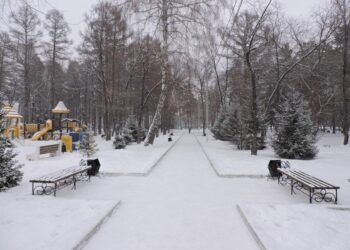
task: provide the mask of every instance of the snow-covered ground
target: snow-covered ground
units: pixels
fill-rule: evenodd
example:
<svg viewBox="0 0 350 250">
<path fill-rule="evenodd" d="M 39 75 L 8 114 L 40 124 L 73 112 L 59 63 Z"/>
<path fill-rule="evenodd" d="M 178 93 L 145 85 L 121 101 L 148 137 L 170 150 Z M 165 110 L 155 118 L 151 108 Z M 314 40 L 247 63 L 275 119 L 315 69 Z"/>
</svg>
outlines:
<svg viewBox="0 0 350 250">
<path fill-rule="evenodd" d="M 70 250 L 80 242 L 96 225 L 116 204 L 111 201 L 93 200 L 70 200 L 50 197 L 30 198 L 14 198 L 7 194 L 2 194 L 0 199 L 1 203 L 0 208 L 0 249 L 8 250 L 29 249 L 50 249 L 54 250 L 65 249 Z"/>
<path fill-rule="evenodd" d="M 276 159 L 280 159 L 273 151 L 270 147 L 264 150 L 258 152 L 258 156 L 252 157 L 249 150 L 241 151 L 237 150 L 235 146 L 227 142 L 216 140 L 211 136 L 203 137 L 198 135 L 197 137 L 206 152 L 218 174 L 223 177 L 248 176 L 265 176 L 269 173 L 267 167 L 270 160 Z M 317 157 L 313 160 L 288 160 L 293 168 L 297 168 L 317 177 L 327 180 L 332 184 L 346 187 L 349 183 L 348 180 L 350 177 L 350 168 L 348 164 L 350 161 L 350 146 L 345 146 L 341 144 L 343 139 L 341 134 L 321 134 L 317 144 L 319 151 Z M 343 196 L 342 202 L 350 204 L 350 192 L 348 196 Z M 339 190 L 342 193 L 346 190 Z"/>
<path fill-rule="evenodd" d="M 308 161 L 291 161 L 292 166 L 318 176 L 340 186 L 339 197 L 339 205 L 308 204 L 308 198 L 302 194 L 290 195 L 290 189 L 265 178 L 221 178 L 216 174 L 198 142 L 199 141 L 217 170 L 225 169 L 227 177 L 247 175 L 266 175 L 268 160 L 277 158 L 270 149 L 259 151 L 259 157 L 252 157 L 248 151 L 237 151 L 229 144 L 205 138 L 195 131 L 196 136 L 187 133 L 176 142 L 168 143 L 166 137 L 161 137 L 153 147 L 146 148 L 141 145 L 131 145 L 127 149 L 118 151 L 111 148 L 111 144 L 98 140 L 100 151 L 101 171 L 120 173 L 146 173 L 156 161 L 156 167 L 150 174 L 141 177 L 107 174 L 92 178 L 91 183 L 78 183 L 77 190 L 65 189 L 58 191 L 58 197 L 50 197 L 32 196 L 28 179 L 76 164 L 82 156 L 75 153 L 29 162 L 24 157 L 34 148 L 27 146 L 18 146 L 16 150 L 20 151 L 19 160 L 26 163 L 24 169 L 24 180 L 20 186 L 0 194 L 0 204 L 5 204 L 6 219 L 0 219 L 0 249 L 24 241 L 27 249 L 40 249 L 33 246 L 45 246 L 49 249 L 49 242 L 56 242 L 59 249 L 73 248 L 84 232 L 89 231 L 90 225 L 83 224 L 85 214 L 90 214 L 91 224 L 95 224 L 111 205 L 121 200 L 122 204 L 117 211 L 88 242 L 84 249 L 124 249 L 143 250 L 186 249 L 190 250 L 235 249 L 260 249 L 237 209 L 238 204 L 259 235 L 264 231 L 264 235 L 259 238 L 266 242 L 276 235 L 276 230 L 283 235 L 289 235 L 291 226 L 306 227 L 313 231 L 312 237 L 323 237 L 338 230 L 341 244 L 328 246 L 349 246 L 349 241 L 341 237 L 349 232 L 349 223 L 341 221 L 341 217 L 349 221 L 348 210 L 327 209 L 327 207 L 350 207 L 350 183 L 346 181 L 350 177 L 350 173 L 346 166 L 350 159 L 349 146 L 342 146 L 340 135 L 324 135 L 318 143 L 320 150 L 317 159 Z M 33 226 L 41 213 L 35 210 L 42 207 L 52 212 L 44 212 L 40 223 L 50 223 L 49 231 L 42 239 L 38 238 L 34 230 L 24 233 L 25 224 L 21 223 L 20 217 L 26 218 L 26 224 Z M 307 232 L 290 234 L 290 242 L 302 241 L 300 249 L 326 249 L 321 241 L 309 241 Z M 67 234 L 60 234 L 58 242 L 51 236 L 59 232 L 66 219 L 75 217 L 68 223 L 71 228 L 81 225 L 85 231 L 76 230 L 80 235 L 70 241 Z M 277 244 L 267 244 L 268 249 L 286 249 Z M 181 136 L 182 132 L 176 131 L 175 136 Z M 19 233 L 14 233 L 13 228 L 19 228 Z M 94 207 L 90 212 L 89 207 Z"/>
<path fill-rule="evenodd" d="M 333 206 L 329 207 L 317 204 L 311 205 L 297 204 L 299 205 L 245 205 L 240 208 L 247 220 L 266 249 L 277 249 L 291 250 L 298 249 L 339 250 L 346 250 L 350 249 L 350 207 Z"/>
</svg>

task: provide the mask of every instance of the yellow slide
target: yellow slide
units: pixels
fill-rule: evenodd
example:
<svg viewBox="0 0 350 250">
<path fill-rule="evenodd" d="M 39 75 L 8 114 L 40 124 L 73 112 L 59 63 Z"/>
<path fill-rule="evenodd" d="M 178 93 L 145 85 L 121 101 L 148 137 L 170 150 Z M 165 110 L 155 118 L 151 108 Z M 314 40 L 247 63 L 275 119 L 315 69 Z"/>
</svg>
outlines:
<svg viewBox="0 0 350 250">
<path fill-rule="evenodd" d="M 38 140 L 48 132 L 50 130 L 47 128 L 45 128 L 37 132 L 33 135 L 32 140 L 34 141 Z"/>
<path fill-rule="evenodd" d="M 52 130 L 52 119 L 51 121 L 50 119 L 46 121 L 46 127 L 39 131 L 34 134 L 32 138 L 33 141 L 39 140 L 40 138 L 46 134 L 51 130 Z"/>
</svg>

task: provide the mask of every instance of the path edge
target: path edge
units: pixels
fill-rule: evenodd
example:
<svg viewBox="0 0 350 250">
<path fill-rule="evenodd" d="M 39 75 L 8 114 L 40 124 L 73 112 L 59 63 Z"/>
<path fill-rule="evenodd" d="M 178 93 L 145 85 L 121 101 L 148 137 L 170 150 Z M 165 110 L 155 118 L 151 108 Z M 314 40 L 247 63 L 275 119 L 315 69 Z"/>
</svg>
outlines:
<svg viewBox="0 0 350 250">
<path fill-rule="evenodd" d="M 96 225 L 71 249 L 74 250 L 82 250 L 88 243 L 95 234 L 100 230 L 103 225 L 104 224 L 110 219 L 117 209 L 121 206 L 122 202 L 120 199 L 109 211 L 108 211 L 106 215 L 102 217 Z"/>
<path fill-rule="evenodd" d="M 119 173 L 105 172 L 101 171 L 100 174 L 101 176 L 112 177 L 127 176 L 140 177 L 144 177 L 149 175 L 160 162 L 165 156 L 177 143 L 183 136 L 185 134 L 181 134 L 167 150 L 149 167 L 146 171 L 141 173 L 141 172 L 130 173 L 126 172 L 125 173 L 121 172 Z"/>
<path fill-rule="evenodd" d="M 244 174 L 221 174 L 215 166 L 215 165 L 209 156 L 209 155 L 202 144 L 199 140 L 196 135 L 194 135 L 203 152 L 210 164 L 210 165 L 218 177 L 225 178 L 255 178 L 253 179 L 266 178 L 267 176 L 268 175 L 264 175 Z"/>
<path fill-rule="evenodd" d="M 254 229 L 251 225 L 249 221 L 243 211 L 239 204 L 236 205 L 237 210 L 241 217 L 255 241 L 258 245 L 261 250 L 267 250 L 267 249 Z"/>
</svg>

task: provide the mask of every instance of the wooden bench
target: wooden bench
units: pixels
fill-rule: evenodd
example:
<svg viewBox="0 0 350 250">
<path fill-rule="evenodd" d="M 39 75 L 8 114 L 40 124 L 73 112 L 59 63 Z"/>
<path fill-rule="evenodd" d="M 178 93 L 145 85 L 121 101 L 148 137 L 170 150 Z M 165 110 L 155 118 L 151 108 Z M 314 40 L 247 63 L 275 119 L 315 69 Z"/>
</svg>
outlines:
<svg viewBox="0 0 350 250">
<path fill-rule="evenodd" d="M 36 194 L 41 195 L 50 195 L 53 193 L 56 197 L 56 191 L 66 186 L 73 184 L 73 189 L 76 189 L 76 181 L 90 181 L 90 175 L 88 175 L 88 171 L 92 166 L 74 166 L 68 168 L 57 171 L 53 173 L 42 176 L 39 178 L 31 180 L 30 181 L 32 184 L 32 195 Z"/>
<path fill-rule="evenodd" d="M 294 194 L 295 189 L 300 191 L 309 196 L 309 202 L 312 203 L 312 200 L 319 202 L 323 201 L 328 202 L 332 202 L 334 199 L 334 203 L 337 204 L 337 191 L 341 187 L 335 186 L 315 177 L 308 174 L 299 170 L 291 169 L 286 169 L 278 168 L 277 170 L 282 174 L 278 178 L 278 183 L 283 185 L 290 184 L 291 188 L 291 194 Z"/>
<path fill-rule="evenodd" d="M 48 155 L 53 156 L 61 154 L 61 143 L 59 142 L 57 143 L 46 145 L 38 146 L 33 154 L 27 156 L 28 159 L 31 160 L 37 160 L 39 159 L 41 155 L 50 154 Z"/>
</svg>

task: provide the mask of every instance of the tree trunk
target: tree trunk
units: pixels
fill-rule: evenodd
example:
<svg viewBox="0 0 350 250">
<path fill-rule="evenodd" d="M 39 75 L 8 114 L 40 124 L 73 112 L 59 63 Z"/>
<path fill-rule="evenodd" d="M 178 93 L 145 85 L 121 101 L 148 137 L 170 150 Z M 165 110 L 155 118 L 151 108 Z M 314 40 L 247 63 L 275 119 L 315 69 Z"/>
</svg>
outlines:
<svg viewBox="0 0 350 250">
<path fill-rule="evenodd" d="M 252 97 L 251 104 L 251 116 L 252 124 L 251 131 L 252 135 L 251 148 L 251 155 L 257 155 L 258 147 L 257 135 L 258 133 L 258 121 L 257 112 L 258 114 L 257 105 L 256 80 L 256 76 L 251 64 L 250 57 L 250 52 L 249 50 L 246 54 L 246 62 L 250 73 L 251 89 L 251 99 Z"/>
<path fill-rule="evenodd" d="M 343 129 L 344 139 L 343 144 L 347 146 L 349 139 L 349 127 L 348 112 L 347 93 L 348 85 L 347 78 L 348 58 L 348 54 L 349 28 L 349 24 L 347 23 L 346 14 L 344 13 L 344 30 L 343 49 L 343 59 L 342 80 L 342 88 L 343 108 Z M 347 11 L 346 10 L 344 5 L 344 12 Z"/>
<path fill-rule="evenodd" d="M 161 82 L 161 91 L 158 103 L 155 114 L 146 138 L 144 146 L 148 146 L 149 144 L 153 144 L 156 134 L 158 130 L 158 127 L 161 121 L 161 114 L 163 109 L 168 88 L 169 84 L 169 69 L 168 46 L 169 48 L 168 41 L 168 0 L 162 0 L 162 14 L 161 18 L 162 30 L 162 38 L 161 55 L 162 59 L 161 72 L 162 77 Z"/>
</svg>

